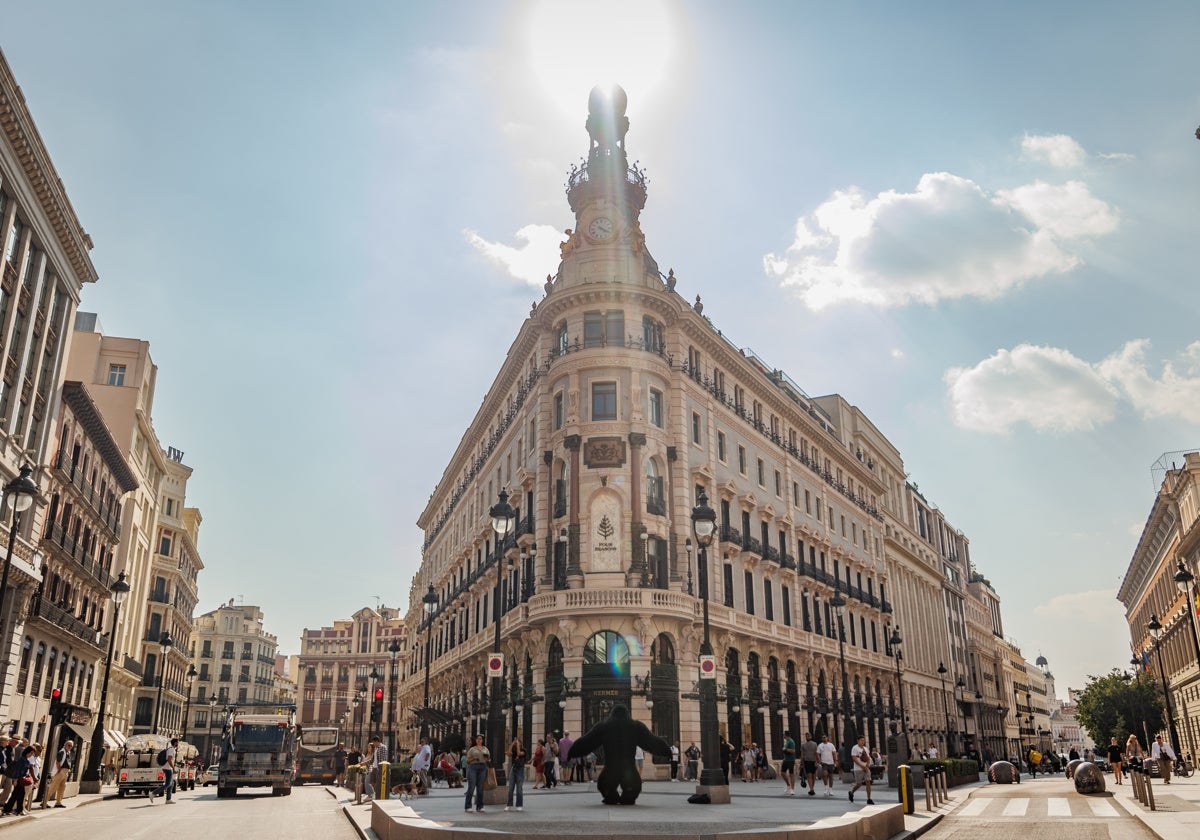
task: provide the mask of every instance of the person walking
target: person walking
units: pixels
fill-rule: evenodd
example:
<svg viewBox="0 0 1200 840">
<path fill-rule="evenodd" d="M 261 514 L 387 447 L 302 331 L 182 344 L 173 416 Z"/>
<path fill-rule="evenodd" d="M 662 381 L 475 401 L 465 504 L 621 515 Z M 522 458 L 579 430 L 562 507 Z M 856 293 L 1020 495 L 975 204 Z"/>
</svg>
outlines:
<svg viewBox="0 0 1200 840">
<path fill-rule="evenodd" d="M 571 747 L 575 741 L 569 737 L 569 732 L 564 731 L 557 743 L 559 751 L 559 756 L 557 770 L 557 780 L 566 785 L 572 784 L 574 772 L 575 761 L 569 757 Z"/>
<path fill-rule="evenodd" d="M 811 733 L 806 732 L 800 750 L 802 773 L 803 773 L 802 784 L 804 784 L 803 779 L 807 778 L 808 796 L 816 796 L 815 784 L 818 762 L 818 745 Z"/>
<path fill-rule="evenodd" d="M 1117 739 L 1114 735 L 1110 740 L 1110 744 L 1106 750 L 1106 758 L 1113 773 L 1116 784 L 1123 785 L 1123 752 L 1121 747 L 1118 743 Z"/>
<path fill-rule="evenodd" d="M 870 762 L 871 758 L 870 753 L 866 746 L 866 735 L 860 735 L 855 746 L 851 750 L 851 761 L 853 766 L 854 786 L 849 792 L 849 801 L 853 803 L 855 792 L 861 787 L 865 785 L 867 793 L 867 805 L 873 805 L 872 794 L 872 783 Z"/>
<path fill-rule="evenodd" d="M 156 758 L 160 763 L 163 773 L 163 784 L 149 792 L 149 801 L 153 806 L 156 796 L 165 795 L 167 804 L 174 804 L 173 794 L 174 784 L 174 771 L 176 751 L 178 744 L 178 738 L 172 738 L 168 746 Z M 164 757 L 165 763 L 160 762 Z"/>
<path fill-rule="evenodd" d="M 795 796 L 795 772 L 796 746 L 790 732 L 786 731 L 783 734 L 783 756 L 780 769 L 780 773 L 785 783 L 785 795 Z"/>
<path fill-rule="evenodd" d="M 56 760 L 56 768 L 46 787 L 44 797 L 41 804 L 42 809 L 50 808 L 49 801 L 51 797 L 55 798 L 55 808 L 65 808 L 62 802 L 63 791 L 73 765 L 74 756 L 73 754 L 74 744 L 73 740 L 67 740 L 59 751 Z"/>
<path fill-rule="evenodd" d="M 1165 784 L 1170 784 L 1174 761 L 1177 761 L 1177 757 L 1171 746 L 1163 740 L 1162 735 L 1157 735 L 1151 750 L 1151 758 L 1157 762 L 1160 775 Z"/>
<path fill-rule="evenodd" d="M 545 743 L 543 739 L 539 739 L 533 755 L 533 766 L 535 774 L 535 782 L 532 789 L 536 790 L 540 788 L 546 789 L 546 781 L 544 769 Z"/>
<path fill-rule="evenodd" d="M 3 816 L 18 815 L 23 814 L 26 789 L 33 786 L 32 765 L 31 759 L 35 748 L 31 745 L 24 748 L 18 756 L 9 765 L 7 774 L 14 782 L 10 796 L 4 806 Z"/>
<path fill-rule="evenodd" d="M 545 788 L 556 788 L 558 783 L 556 772 L 556 767 L 560 754 L 560 750 L 557 742 L 552 733 L 547 733 L 546 738 L 546 748 L 544 754 L 544 772 L 546 781 Z"/>
<path fill-rule="evenodd" d="M 835 746 L 831 743 L 827 734 L 823 734 L 821 742 L 817 746 L 818 759 L 821 769 L 821 774 L 824 787 L 824 796 L 833 797 L 833 780 L 838 767 L 837 760 L 837 754 Z"/>
<path fill-rule="evenodd" d="M 733 760 L 736 753 L 736 747 L 726 739 L 722 739 L 720 747 L 720 765 L 724 776 L 725 784 L 728 785 L 731 773 Z"/>
<path fill-rule="evenodd" d="M 748 745 L 743 750 L 741 754 L 742 782 L 755 782 L 756 758 L 755 749 L 752 745 Z"/>
<path fill-rule="evenodd" d="M 432 750 L 427 737 L 421 737 L 418 748 L 412 759 L 411 768 L 412 773 L 420 778 L 422 785 L 427 789 L 431 788 L 430 771 L 432 767 Z"/>
<path fill-rule="evenodd" d="M 484 813 L 483 796 L 483 789 L 491 757 L 488 749 L 484 744 L 484 734 L 477 734 L 474 739 L 474 745 L 468 749 L 465 757 L 467 774 L 467 784 L 465 796 L 465 813 L 471 813 L 472 798 L 474 798 L 474 809 L 476 813 Z"/>
<path fill-rule="evenodd" d="M 338 743 L 333 758 L 333 767 L 335 775 L 335 786 L 343 787 L 347 761 L 347 752 L 343 743 Z"/>
<path fill-rule="evenodd" d="M 680 763 L 680 752 L 679 743 L 676 742 L 671 745 L 670 772 L 670 780 L 673 782 L 678 782 L 678 771 Z"/>
<path fill-rule="evenodd" d="M 508 811 L 515 807 L 516 811 L 523 811 L 523 786 L 525 779 L 526 752 L 519 738 L 514 737 L 509 749 L 510 768 L 507 801 L 504 811 Z"/>
<path fill-rule="evenodd" d="M 1124 761 L 1125 765 L 1136 768 L 1141 768 L 1144 754 L 1139 741 L 1135 734 L 1131 733 L 1126 742 L 1124 752 Z"/>
<path fill-rule="evenodd" d="M 371 758 L 367 786 L 367 792 L 370 799 L 377 798 L 377 786 L 380 782 L 381 764 L 388 761 L 388 750 L 386 745 L 382 743 L 382 736 L 376 735 L 371 738 L 370 745 Z M 426 784 L 428 790 L 428 780 L 427 775 L 423 780 Z"/>
</svg>

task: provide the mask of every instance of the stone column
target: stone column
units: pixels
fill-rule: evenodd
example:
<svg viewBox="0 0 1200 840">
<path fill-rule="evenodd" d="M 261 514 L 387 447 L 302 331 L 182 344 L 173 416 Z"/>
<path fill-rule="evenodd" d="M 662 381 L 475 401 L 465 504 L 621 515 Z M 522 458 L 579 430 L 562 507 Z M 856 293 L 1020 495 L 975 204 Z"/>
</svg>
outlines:
<svg viewBox="0 0 1200 840">
<path fill-rule="evenodd" d="M 569 452 L 569 509 L 567 575 L 569 588 L 575 589 L 583 587 L 583 574 L 580 562 L 580 463 L 581 435 L 569 435 L 564 440 L 564 446 Z"/>
<path fill-rule="evenodd" d="M 630 447 L 630 473 L 631 525 L 630 529 L 631 561 L 626 576 L 626 586 L 638 586 L 646 572 L 646 547 L 641 538 L 644 526 L 641 519 L 643 508 L 641 488 L 642 469 L 641 464 L 642 452 L 646 442 L 646 436 L 641 433 L 629 433 L 628 440 Z"/>
</svg>

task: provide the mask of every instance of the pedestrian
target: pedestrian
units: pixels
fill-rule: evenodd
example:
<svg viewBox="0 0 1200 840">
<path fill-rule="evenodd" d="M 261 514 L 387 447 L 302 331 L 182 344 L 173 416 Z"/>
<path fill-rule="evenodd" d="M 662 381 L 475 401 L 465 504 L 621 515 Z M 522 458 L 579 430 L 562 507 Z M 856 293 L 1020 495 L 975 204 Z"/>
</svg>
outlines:
<svg viewBox="0 0 1200 840">
<path fill-rule="evenodd" d="M 938 749 L 936 745 L 931 743 L 928 747 L 926 752 L 926 756 L 928 759 L 935 760 L 939 757 Z"/>
<path fill-rule="evenodd" d="M 10 794 L 13 786 L 13 779 L 8 775 L 8 771 L 19 756 L 19 752 L 14 752 L 18 742 L 14 739 L 10 739 L 7 733 L 0 733 L 0 803 L 5 802 Z"/>
<path fill-rule="evenodd" d="M 870 753 L 867 748 L 865 735 L 860 735 L 855 746 L 851 748 L 851 760 L 853 768 L 854 786 L 849 792 L 849 801 L 853 802 L 855 793 L 860 787 L 865 785 L 867 793 L 867 805 L 875 804 L 872 799 L 872 782 L 870 762 Z"/>
<path fill-rule="evenodd" d="M 745 783 L 754 781 L 755 760 L 755 751 L 751 745 L 747 745 L 742 751 L 740 757 L 740 761 L 742 781 Z"/>
<path fill-rule="evenodd" d="M 43 748 L 41 744 L 35 742 L 30 744 L 33 748 L 34 752 L 30 757 L 30 762 L 34 784 L 25 788 L 24 810 L 28 811 L 32 810 L 33 799 L 42 776 L 43 769 L 42 760 Z"/>
<path fill-rule="evenodd" d="M 377 798 L 377 787 L 381 780 L 381 765 L 389 761 L 389 755 L 387 745 L 383 743 L 380 735 L 374 735 L 371 740 L 372 746 L 373 744 L 368 785 L 368 793 L 371 799 Z M 427 773 L 420 778 L 423 784 L 428 790 L 428 778 Z M 427 757 L 429 748 L 427 742 L 425 748 Z"/>
<path fill-rule="evenodd" d="M 163 772 L 163 784 L 149 792 L 149 801 L 153 806 L 156 796 L 165 795 L 167 804 L 174 804 L 173 794 L 174 772 L 176 750 L 179 738 L 173 738 L 165 749 L 159 753 L 156 759 Z"/>
<path fill-rule="evenodd" d="M 34 754 L 34 747 L 31 745 L 24 748 L 19 755 L 8 767 L 7 775 L 14 780 L 11 794 L 4 806 L 3 815 L 21 815 L 24 810 L 25 794 L 27 789 L 33 785 L 32 766 L 31 758 Z"/>
<path fill-rule="evenodd" d="M 642 776 L 644 761 L 644 752 L 640 745 L 635 746 L 634 756 L 636 769 L 639 777 Z"/>
<path fill-rule="evenodd" d="M 1144 756 L 1140 743 L 1135 734 L 1131 733 L 1126 742 L 1124 752 L 1124 764 L 1139 770 L 1142 765 L 1142 760 Z"/>
<path fill-rule="evenodd" d="M 508 811 L 514 807 L 516 811 L 523 811 L 523 786 L 525 779 L 526 752 L 519 738 L 514 737 L 509 749 L 510 768 L 507 801 L 504 811 Z"/>
<path fill-rule="evenodd" d="M 795 742 L 791 735 L 790 731 L 784 731 L 783 736 L 783 756 L 780 769 L 780 773 L 785 783 L 785 795 L 795 796 L 795 770 L 796 748 Z"/>
<path fill-rule="evenodd" d="M 55 800 L 55 808 L 65 808 L 62 802 L 63 791 L 73 765 L 74 755 L 74 741 L 68 739 L 58 753 L 56 757 L 56 767 L 46 787 L 44 797 L 41 804 L 42 809 L 49 808 L 49 799 L 53 796 Z"/>
<path fill-rule="evenodd" d="M 1069 751 L 1068 757 L 1068 761 L 1080 759 L 1080 755 L 1076 748 L 1072 746 Z"/>
<path fill-rule="evenodd" d="M 1178 758 L 1170 745 L 1164 742 L 1162 735 L 1157 735 L 1151 750 L 1151 758 L 1157 762 L 1160 775 L 1165 784 L 1171 784 L 1173 764 Z"/>
<path fill-rule="evenodd" d="M 836 748 L 830 741 L 827 734 L 823 734 L 822 739 L 817 748 L 818 759 L 821 769 L 821 775 L 824 787 L 824 795 L 832 798 L 834 776 L 837 771 L 838 764 Z"/>
<path fill-rule="evenodd" d="M 422 784 L 427 790 L 431 785 L 429 774 L 432 767 L 432 753 L 428 737 L 422 736 L 412 760 L 411 767 L 412 773 L 420 778 Z"/>
<path fill-rule="evenodd" d="M 483 789 L 491 758 L 489 750 L 484 744 L 484 738 L 483 734 L 477 734 L 474 739 L 475 744 L 466 751 L 467 784 L 465 796 L 465 811 L 470 814 L 473 796 L 475 813 L 484 813 L 483 798 Z"/>
<path fill-rule="evenodd" d="M 560 755 L 560 750 L 557 742 L 552 733 L 547 733 L 546 738 L 546 749 L 544 755 L 544 771 L 547 788 L 556 788 L 558 783 L 556 773 L 558 760 Z"/>
<path fill-rule="evenodd" d="M 559 757 L 557 778 L 565 785 L 570 785 L 572 781 L 574 769 L 574 760 L 569 757 L 570 749 L 574 742 L 569 736 L 569 732 L 564 731 L 561 738 L 558 741 Z"/>
<path fill-rule="evenodd" d="M 815 796 L 815 783 L 818 761 L 818 746 L 811 733 L 806 732 L 800 750 L 802 775 L 801 786 L 805 786 L 805 779 L 807 779 L 808 795 Z"/>
<path fill-rule="evenodd" d="M 685 781 L 698 781 L 698 766 L 701 753 L 694 740 L 685 751 L 685 756 L 687 760 L 684 778 Z"/>
<path fill-rule="evenodd" d="M 678 742 L 674 742 L 671 746 L 670 771 L 670 779 L 673 783 L 678 781 L 678 771 L 680 763 L 680 750 Z"/>
<path fill-rule="evenodd" d="M 335 777 L 335 785 L 340 787 L 344 785 L 344 780 L 347 763 L 347 758 L 348 754 L 343 743 L 339 742 L 333 756 Z"/>
<path fill-rule="evenodd" d="M 535 773 L 535 783 L 532 790 L 542 789 L 546 789 L 546 780 L 544 772 L 544 767 L 545 745 L 544 739 L 539 739 L 534 752 L 533 761 L 533 765 Z"/>
<path fill-rule="evenodd" d="M 595 776 L 596 766 L 598 762 L 598 757 L 594 751 L 586 753 L 583 762 L 586 770 L 587 782 L 590 784 L 595 781 Z"/>
<path fill-rule="evenodd" d="M 733 760 L 737 751 L 733 744 L 726 739 L 722 739 L 720 747 L 720 762 L 726 786 L 728 785 L 731 773 Z"/>
</svg>

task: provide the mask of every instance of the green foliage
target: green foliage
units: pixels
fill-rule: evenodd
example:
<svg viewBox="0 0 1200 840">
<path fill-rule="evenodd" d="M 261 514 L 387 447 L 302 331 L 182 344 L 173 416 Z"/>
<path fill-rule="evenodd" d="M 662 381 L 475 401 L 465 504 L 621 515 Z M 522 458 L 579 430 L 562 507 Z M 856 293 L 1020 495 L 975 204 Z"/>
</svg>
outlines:
<svg viewBox="0 0 1200 840">
<path fill-rule="evenodd" d="M 1130 733 L 1136 734 L 1143 747 L 1147 746 L 1145 733 L 1156 733 L 1164 727 L 1164 707 L 1158 684 L 1152 675 L 1142 672 L 1133 678 L 1117 669 L 1102 677 L 1090 676 L 1087 684 L 1078 697 L 1076 717 L 1092 736 L 1098 749 L 1106 748 L 1111 737 L 1116 737 L 1123 747 Z"/>
<path fill-rule="evenodd" d="M 964 778 L 972 778 L 977 777 L 980 771 L 978 762 L 970 759 L 923 759 L 907 762 L 912 767 L 940 767 L 945 769 L 948 777 L 952 781 Z"/>
</svg>

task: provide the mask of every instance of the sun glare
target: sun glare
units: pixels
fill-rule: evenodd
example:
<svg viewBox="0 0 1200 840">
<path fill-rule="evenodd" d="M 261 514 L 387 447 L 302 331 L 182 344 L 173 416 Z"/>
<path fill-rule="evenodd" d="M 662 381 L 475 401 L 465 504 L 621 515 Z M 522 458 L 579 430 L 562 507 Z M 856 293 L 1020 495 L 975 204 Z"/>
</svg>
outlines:
<svg viewBox="0 0 1200 840">
<path fill-rule="evenodd" d="M 586 104 L 589 91 L 598 84 L 618 84 L 640 102 L 653 97 L 663 83 L 673 50 L 673 29 L 666 3 L 659 0 L 610 0 L 604 3 L 566 2 L 562 0 L 544 0 L 533 7 L 529 22 L 529 56 L 533 72 L 553 104 L 569 115 L 577 115 Z"/>
</svg>

